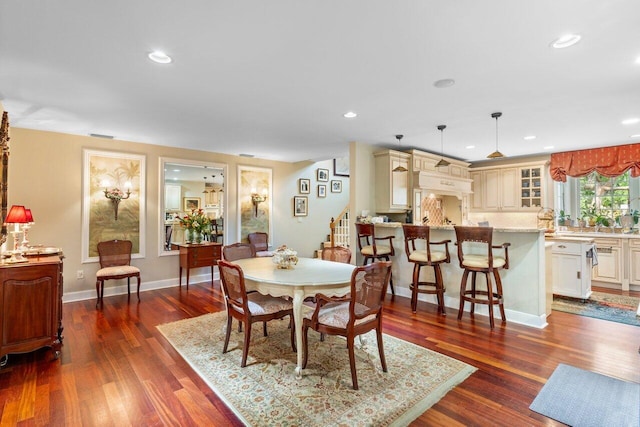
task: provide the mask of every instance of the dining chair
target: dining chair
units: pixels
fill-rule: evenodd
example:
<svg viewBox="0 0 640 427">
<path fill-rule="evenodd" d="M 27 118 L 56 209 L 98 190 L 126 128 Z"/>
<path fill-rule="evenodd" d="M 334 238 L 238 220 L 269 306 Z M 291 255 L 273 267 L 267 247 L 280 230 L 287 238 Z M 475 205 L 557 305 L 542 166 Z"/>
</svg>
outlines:
<svg viewBox="0 0 640 427">
<path fill-rule="evenodd" d="M 224 241 L 223 223 L 222 219 L 212 219 L 211 222 L 210 226 L 211 230 L 211 241 L 214 242 L 218 242 L 219 237 L 221 239 L 221 243 L 225 242 Z"/>
<path fill-rule="evenodd" d="M 268 250 L 268 233 L 262 232 L 254 232 L 248 234 L 248 239 L 249 243 L 253 244 L 256 252 L 256 256 L 260 257 L 267 256 L 273 256 L 273 252 Z"/>
<path fill-rule="evenodd" d="M 132 248 L 132 242 L 128 240 L 111 240 L 100 242 L 97 245 L 100 267 L 96 274 L 96 284 L 97 298 L 96 307 L 103 302 L 104 286 L 104 281 L 126 278 L 128 294 L 130 297 L 130 281 L 131 277 L 137 277 L 137 292 L 138 300 L 140 300 L 140 286 L 141 282 L 140 275 L 140 269 L 130 265 Z"/>
<path fill-rule="evenodd" d="M 379 354 L 383 372 L 388 372 L 384 353 L 382 337 L 382 315 L 383 301 L 391 275 L 391 261 L 382 261 L 358 267 L 352 273 L 350 286 L 352 291 L 346 297 L 329 297 L 322 294 L 316 294 L 316 306 L 313 312 L 308 312 L 304 315 L 302 341 L 304 347 L 302 369 L 306 368 L 308 360 L 308 330 L 312 329 L 322 334 L 344 336 L 347 342 L 352 380 L 353 389 L 358 391 L 355 357 L 355 337 L 375 329 L 377 339 Z"/>
<path fill-rule="evenodd" d="M 488 305 L 490 328 L 494 328 L 493 306 L 498 304 L 503 322 L 506 322 L 503 300 L 503 288 L 499 270 L 509 268 L 508 248 L 511 243 L 503 243 L 499 245 L 493 245 L 492 241 L 493 233 L 493 227 L 486 227 L 454 226 L 457 242 L 457 250 L 460 268 L 464 269 L 460 287 L 460 303 L 458 315 L 458 321 L 462 318 L 465 300 L 471 303 L 470 313 L 474 314 L 475 303 Z M 484 273 L 486 280 L 486 289 L 477 290 L 476 279 L 477 273 Z M 494 256 L 493 249 L 502 249 L 505 256 Z M 471 288 L 467 289 L 468 276 L 472 272 Z M 495 289 L 493 288 L 491 278 L 492 274 L 495 280 Z"/>
<path fill-rule="evenodd" d="M 393 241 L 394 236 L 378 237 L 375 236 L 375 228 L 374 224 L 366 223 L 356 223 L 357 241 L 359 250 L 364 259 L 363 265 L 367 265 L 369 261 L 382 260 L 390 261 L 390 256 L 395 256 Z M 391 277 L 390 284 L 392 295 L 395 295 L 393 280 Z M 383 242 L 387 240 L 387 244 L 378 244 L 378 242 Z"/>
<path fill-rule="evenodd" d="M 255 248 L 252 244 L 248 243 L 236 243 L 224 246 L 222 250 L 223 254 L 223 258 L 228 261 L 234 261 L 239 259 L 252 258 L 256 257 L 256 253 Z"/>
<path fill-rule="evenodd" d="M 291 301 L 284 298 L 261 294 L 257 292 L 247 293 L 242 267 L 222 259 L 218 264 L 227 310 L 227 321 L 225 341 L 222 353 L 227 353 L 232 326 L 232 319 L 236 318 L 240 323 L 245 323 L 243 350 L 241 367 L 245 367 L 247 359 L 251 335 L 252 324 L 256 322 L 262 322 L 266 325 L 267 321 L 284 318 L 289 315 L 291 332 L 290 336 L 292 349 L 296 352 L 295 339 L 295 330 L 292 326 L 293 318 L 293 306 Z M 266 326 L 263 335 L 267 336 Z"/>
<path fill-rule="evenodd" d="M 352 254 L 350 249 L 346 247 L 340 246 L 335 246 L 331 247 L 324 247 L 322 250 L 321 257 L 323 260 L 327 260 L 332 261 L 344 263 L 350 263 L 351 261 Z"/>
<path fill-rule="evenodd" d="M 450 255 L 448 245 L 452 240 L 430 241 L 430 227 L 425 225 L 419 225 L 403 224 L 405 251 L 409 263 L 414 263 L 412 282 L 410 288 L 412 292 L 411 303 L 412 313 L 417 312 L 417 301 L 419 293 L 428 294 L 435 294 L 437 299 L 438 313 L 446 315 L 444 300 L 445 286 L 442 275 L 441 264 L 450 262 Z M 420 272 L 422 267 L 433 267 L 434 281 L 420 281 Z"/>
</svg>

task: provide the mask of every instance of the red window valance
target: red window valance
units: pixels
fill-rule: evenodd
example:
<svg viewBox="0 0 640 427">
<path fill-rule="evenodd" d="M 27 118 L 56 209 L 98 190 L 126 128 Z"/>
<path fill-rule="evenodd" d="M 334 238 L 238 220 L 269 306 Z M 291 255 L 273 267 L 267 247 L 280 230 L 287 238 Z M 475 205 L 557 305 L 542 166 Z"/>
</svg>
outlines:
<svg viewBox="0 0 640 427">
<path fill-rule="evenodd" d="M 630 169 L 632 178 L 640 176 L 640 143 L 608 147 L 557 153 L 551 154 L 550 172 L 553 180 L 557 181 L 566 182 L 566 176 L 579 177 L 587 175 L 592 172 L 596 171 L 603 176 L 612 177 L 620 175 Z"/>
</svg>

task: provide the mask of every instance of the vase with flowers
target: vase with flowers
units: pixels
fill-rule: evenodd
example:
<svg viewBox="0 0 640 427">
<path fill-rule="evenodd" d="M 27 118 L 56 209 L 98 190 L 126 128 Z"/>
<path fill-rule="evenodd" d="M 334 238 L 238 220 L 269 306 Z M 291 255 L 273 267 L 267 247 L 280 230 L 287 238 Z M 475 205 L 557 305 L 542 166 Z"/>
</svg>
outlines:
<svg viewBox="0 0 640 427">
<path fill-rule="evenodd" d="M 197 244 L 202 242 L 203 233 L 207 232 L 211 223 L 210 218 L 205 214 L 203 209 L 192 209 L 190 214 L 185 215 L 182 217 L 177 216 L 176 218 L 185 230 L 186 234 L 186 243 L 195 243 Z"/>
</svg>

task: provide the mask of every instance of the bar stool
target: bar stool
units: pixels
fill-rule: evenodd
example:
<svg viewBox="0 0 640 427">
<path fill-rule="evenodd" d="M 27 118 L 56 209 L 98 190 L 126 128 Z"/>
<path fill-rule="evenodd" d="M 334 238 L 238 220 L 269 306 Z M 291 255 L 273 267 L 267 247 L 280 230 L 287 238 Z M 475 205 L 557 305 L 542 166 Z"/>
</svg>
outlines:
<svg viewBox="0 0 640 427">
<path fill-rule="evenodd" d="M 437 299 L 438 308 L 438 312 L 446 316 L 444 298 L 445 289 L 440 264 L 450 262 L 450 256 L 448 245 L 452 240 L 446 240 L 435 242 L 430 242 L 430 229 L 428 226 L 403 224 L 404 237 L 405 243 L 405 251 L 409 262 L 414 263 L 413 274 L 413 280 L 410 286 L 412 291 L 411 304 L 412 311 L 415 313 L 417 309 L 417 305 L 418 293 L 431 294 L 435 294 Z M 433 267 L 434 271 L 434 282 L 419 281 L 420 273 L 420 269 L 424 266 Z M 424 240 L 425 249 L 416 249 L 416 240 Z M 432 250 L 431 245 L 444 246 L 444 248 L 437 247 L 438 250 Z"/>
<path fill-rule="evenodd" d="M 369 261 L 382 260 L 390 261 L 389 257 L 395 255 L 392 240 L 395 236 L 379 237 L 380 238 L 375 237 L 375 228 L 373 224 L 355 223 L 357 235 L 358 247 L 361 254 L 364 258 L 363 265 L 367 265 Z M 395 296 L 395 294 L 392 277 L 390 280 L 391 293 Z M 378 245 L 376 241 L 383 241 L 388 239 L 388 244 Z"/>
<path fill-rule="evenodd" d="M 465 300 L 471 303 L 470 314 L 474 313 L 475 304 L 488 304 L 490 327 L 494 328 L 493 306 L 498 304 L 502 320 L 506 322 L 503 300 L 503 290 L 499 270 L 509 268 L 508 249 L 510 242 L 499 245 L 492 245 L 493 227 L 454 226 L 457 240 L 456 244 L 460 266 L 464 271 L 461 282 L 460 293 L 460 303 L 458 315 L 458 321 L 462 318 Z M 486 280 L 486 290 L 476 290 L 476 273 L 484 273 Z M 504 257 L 494 256 L 493 249 L 500 249 L 504 249 Z M 468 273 L 472 273 L 471 289 L 467 289 Z M 495 291 L 492 286 L 491 275 L 495 278 Z"/>
</svg>

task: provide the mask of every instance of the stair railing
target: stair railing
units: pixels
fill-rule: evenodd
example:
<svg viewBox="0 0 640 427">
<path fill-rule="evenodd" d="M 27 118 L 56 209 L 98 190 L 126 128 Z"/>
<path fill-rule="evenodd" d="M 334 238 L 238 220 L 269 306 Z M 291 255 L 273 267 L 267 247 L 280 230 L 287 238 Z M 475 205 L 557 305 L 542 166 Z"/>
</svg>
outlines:
<svg viewBox="0 0 640 427">
<path fill-rule="evenodd" d="M 340 246 L 349 247 L 350 235 L 350 215 L 348 206 L 343 209 L 343 210 L 337 217 L 337 219 L 331 218 L 330 227 L 330 239 L 331 247 Z"/>
</svg>

